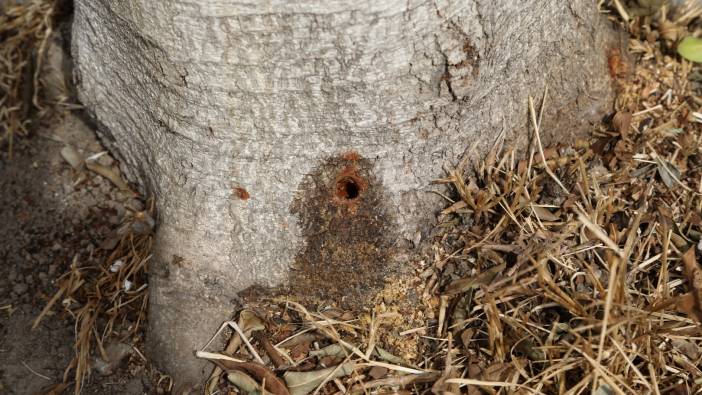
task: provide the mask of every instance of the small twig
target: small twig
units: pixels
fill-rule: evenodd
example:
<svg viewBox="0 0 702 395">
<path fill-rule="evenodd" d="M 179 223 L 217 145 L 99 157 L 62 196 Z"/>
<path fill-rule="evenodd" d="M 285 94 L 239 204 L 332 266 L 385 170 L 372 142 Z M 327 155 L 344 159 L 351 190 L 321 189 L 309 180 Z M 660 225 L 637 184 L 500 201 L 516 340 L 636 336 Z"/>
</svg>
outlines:
<svg viewBox="0 0 702 395">
<path fill-rule="evenodd" d="M 44 375 L 37 372 L 31 368 L 28 364 L 23 361 L 22 362 L 22 363 L 29 371 L 35 375 L 44 379 L 48 381 L 53 381 L 52 379 Z"/>
</svg>

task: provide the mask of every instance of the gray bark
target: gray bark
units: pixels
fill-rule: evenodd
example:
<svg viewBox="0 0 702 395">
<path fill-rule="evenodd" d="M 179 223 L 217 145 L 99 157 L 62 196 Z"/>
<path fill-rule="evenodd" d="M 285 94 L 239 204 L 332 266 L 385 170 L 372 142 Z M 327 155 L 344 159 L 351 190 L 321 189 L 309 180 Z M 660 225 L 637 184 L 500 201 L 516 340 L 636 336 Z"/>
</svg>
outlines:
<svg viewBox="0 0 702 395">
<path fill-rule="evenodd" d="M 252 285 L 271 287 L 293 283 L 305 285 L 292 292 L 314 287 L 318 297 L 358 307 L 406 258 L 408 241 L 426 230 L 440 205 L 429 182 L 444 175 L 442 167 L 454 165 L 475 141 L 478 154 L 489 148 L 501 131 L 518 143 L 526 142 L 526 97 L 540 95 L 547 83 L 552 98 L 545 115 L 544 138 L 572 136 L 612 103 L 606 52 L 619 43 L 591 0 L 512 1 L 318 0 L 287 1 L 185 0 L 76 0 L 72 47 L 80 98 L 99 123 L 103 141 L 114 151 L 132 178 L 157 198 L 159 221 L 156 255 L 150 273 L 150 342 L 153 357 L 178 378 L 197 379 L 205 369 L 192 356 L 218 325 L 232 314 L 238 292 Z M 348 282 L 351 300 L 341 300 Z"/>
</svg>

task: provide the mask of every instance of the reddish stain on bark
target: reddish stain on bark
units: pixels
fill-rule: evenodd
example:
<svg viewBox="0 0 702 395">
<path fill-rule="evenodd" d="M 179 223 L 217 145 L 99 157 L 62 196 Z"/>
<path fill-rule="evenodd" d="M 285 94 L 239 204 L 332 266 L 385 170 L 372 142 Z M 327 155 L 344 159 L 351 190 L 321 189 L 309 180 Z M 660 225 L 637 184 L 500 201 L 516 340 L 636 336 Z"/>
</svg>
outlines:
<svg viewBox="0 0 702 395">
<path fill-rule="evenodd" d="M 290 212 L 297 217 L 299 229 L 304 239 L 291 267 L 289 282 L 285 285 L 270 289 L 254 286 L 241 293 L 246 301 L 258 301 L 273 296 L 283 296 L 308 305 L 335 305 L 346 309 L 361 310 L 373 305 L 377 292 L 385 286 L 386 279 L 401 269 L 395 263 L 396 222 L 388 207 L 388 195 L 380 179 L 375 176 L 373 162 L 352 151 L 321 159 L 301 180 L 290 206 Z"/>
<path fill-rule="evenodd" d="M 251 197 L 247 190 L 242 187 L 236 187 L 234 188 L 233 189 L 233 193 L 235 197 L 241 200 L 247 200 Z"/>
<path fill-rule="evenodd" d="M 357 165 L 357 161 L 360 159 L 360 155 L 354 151 L 350 151 L 342 154 L 341 159 L 348 162 L 342 170 L 338 174 L 335 179 L 335 187 L 332 199 L 338 205 L 343 205 L 348 206 L 350 214 L 355 213 L 358 204 L 361 199 L 363 194 L 368 188 L 368 182 L 359 173 Z"/>
<path fill-rule="evenodd" d="M 610 48 L 607 52 L 607 57 L 609 72 L 612 79 L 616 79 L 625 75 L 628 70 L 628 66 L 621 53 L 620 49 L 616 48 Z"/>
<path fill-rule="evenodd" d="M 359 160 L 361 158 L 360 157 L 359 153 L 353 150 L 351 150 L 342 154 L 341 158 L 344 160 L 349 161 L 355 162 Z"/>
</svg>

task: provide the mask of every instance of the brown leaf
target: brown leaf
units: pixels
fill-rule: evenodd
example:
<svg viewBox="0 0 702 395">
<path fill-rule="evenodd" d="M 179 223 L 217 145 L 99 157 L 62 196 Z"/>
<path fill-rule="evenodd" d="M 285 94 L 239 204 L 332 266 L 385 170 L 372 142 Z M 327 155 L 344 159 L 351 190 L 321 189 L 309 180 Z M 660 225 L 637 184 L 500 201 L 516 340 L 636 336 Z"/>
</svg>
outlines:
<svg viewBox="0 0 702 395">
<path fill-rule="evenodd" d="M 473 328 L 467 328 L 462 332 L 460 336 L 462 344 L 463 344 L 464 348 L 468 348 L 470 345 L 472 341 L 472 339 L 475 333 L 475 329 Z"/>
<path fill-rule="evenodd" d="M 291 395 L 304 395 L 313 391 L 323 383 L 334 378 L 342 377 L 352 374 L 355 368 L 355 363 L 346 363 L 341 365 L 313 371 L 305 372 L 287 372 L 284 374 L 284 378 L 290 389 Z"/>
<path fill-rule="evenodd" d="M 628 135 L 629 131 L 631 127 L 632 118 L 632 114 L 628 112 L 617 112 L 612 119 L 612 123 L 616 131 L 625 139 Z"/>
<path fill-rule="evenodd" d="M 121 190 L 129 192 L 134 193 L 124 180 L 122 178 L 119 172 L 116 168 L 104 166 L 98 163 L 90 161 L 85 161 L 85 164 L 88 169 L 106 178 Z"/>
<path fill-rule="evenodd" d="M 286 365 L 286 361 L 271 343 L 267 335 L 266 335 L 259 330 L 254 337 L 257 339 L 264 349 L 266 353 L 277 370 L 279 367 Z"/>
<path fill-rule="evenodd" d="M 684 273 L 687 280 L 690 292 L 679 298 L 678 303 L 678 308 L 695 317 L 698 321 L 702 322 L 702 270 L 697 262 L 695 255 L 695 246 L 689 248 L 682 257 L 682 260 L 685 267 Z"/>
<path fill-rule="evenodd" d="M 226 360 L 217 360 L 211 359 L 210 361 L 218 365 L 222 369 L 228 373 L 234 371 L 242 371 L 250 375 L 258 381 L 261 382 L 265 382 L 265 389 L 275 395 L 290 395 L 287 386 L 270 370 L 264 366 L 253 362 L 237 362 Z"/>
<path fill-rule="evenodd" d="M 378 379 L 382 378 L 386 376 L 388 372 L 388 369 L 384 367 L 378 366 L 373 366 L 368 373 L 369 376 L 374 379 Z"/>
<path fill-rule="evenodd" d="M 540 220 L 545 221 L 552 222 L 560 220 L 560 217 L 552 213 L 547 209 L 543 207 L 534 205 L 532 205 L 532 210 L 536 217 L 537 216 Z"/>
<path fill-rule="evenodd" d="M 506 266 L 505 262 L 502 264 L 492 267 L 474 277 L 464 278 L 456 280 L 447 286 L 446 290 L 443 293 L 443 295 L 454 295 L 462 293 L 481 285 L 485 285 L 491 282 L 497 274 L 501 272 Z"/>
<path fill-rule="evenodd" d="M 691 360 L 694 361 L 700 356 L 701 352 L 700 348 L 693 342 L 681 339 L 673 339 L 671 343 L 677 349 Z"/>
<path fill-rule="evenodd" d="M 298 344 L 291 348 L 290 353 L 291 358 L 295 361 L 299 361 L 307 357 L 311 346 L 311 342 L 303 342 Z"/>
</svg>

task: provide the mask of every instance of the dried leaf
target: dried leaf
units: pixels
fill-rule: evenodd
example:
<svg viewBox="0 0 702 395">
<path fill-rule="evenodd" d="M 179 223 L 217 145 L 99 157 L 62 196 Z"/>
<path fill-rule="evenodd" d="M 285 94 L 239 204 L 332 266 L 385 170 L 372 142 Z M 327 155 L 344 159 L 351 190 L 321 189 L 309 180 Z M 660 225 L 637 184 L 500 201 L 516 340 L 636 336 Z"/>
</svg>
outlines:
<svg viewBox="0 0 702 395">
<path fill-rule="evenodd" d="M 106 178 L 121 190 L 126 191 L 133 192 L 122 178 L 116 168 L 104 166 L 96 162 L 86 161 L 85 164 L 88 169 Z"/>
<path fill-rule="evenodd" d="M 277 395 L 291 395 L 286 386 L 273 372 L 264 366 L 253 362 L 237 362 L 228 360 L 216 359 L 207 359 L 214 363 L 227 373 L 231 373 L 237 371 L 242 371 L 252 376 L 257 380 L 261 382 L 265 382 L 265 390 Z"/>
<path fill-rule="evenodd" d="M 507 263 L 502 263 L 483 272 L 474 277 L 464 278 L 455 281 L 448 285 L 446 289 L 443 293 L 443 295 L 456 295 L 462 293 L 479 286 L 488 284 L 493 280 L 496 275 L 505 269 Z"/>
<path fill-rule="evenodd" d="M 309 352 L 310 356 L 321 358 L 326 356 L 339 357 L 345 357 L 346 353 L 343 347 L 339 344 L 335 343 L 325 347 L 319 350 L 313 350 Z"/>
<path fill-rule="evenodd" d="M 265 326 L 263 322 L 255 313 L 250 310 L 244 310 L 240 312 L 238 324 L 242 331 L 248 336 L 250 333 L 255 331 L 264 330 Z"/>
<path fill-rule="evenodd" d="M 314 390 L 321 384 L 326 381 L 336 378 L 346 376 L 352 373 L 355 367 L 355 363 L 345 363 L 345 364 L 324 369 L 307 372 L 286 372 L 284 375 L 284 379 L 290 391 L 290 395 L 305 395 Z"/>
<path fill-rule="evenodd" d="M 276 369 L 287 364 L 287 362 L 274 346 L 271 343 L 267 335 L 259 331 L 255 337 L 259 342 L 264 349 Z"/>
<path fill-rule="evenodd" d="M 614 395 L 615 391 L 607 384 L 601 384 L 594 393 L 594 395 Z"/>
<path fill-rule="evenodd" d="M 258 382 L 245 373 L 241 371 L 235 371 L 228 372 L 227 379 L 244 393 L 253 394 L 257 394 L 261 393 L 261 388 Z"/>
<path fill-rule="evenodd" d="M 682 310 L 695 317 L 698 321 L 702 322 L 702 270 L 697 262 L 695 255 L 695 247 L 690 247 L 682 257 L 682 260 L 685 268 L 684 273 L 687 280 L 690 292 L 680 298 L 678 306 Z"/>
<path fill-rule="evenodd" d="M 663 160 L 659 158 L 656 158 L 658 174 L 663 182 L 668 188 L 672 188 L 675 183 L 679 180 L 681 175 L 680 172 L 675 165 L 669 162 Z"/>
<path fill-rule="evenodd" d="M 700 357 L 701 351 L 699 347 L 693 342 L 682 339 L 673 339 L 671 343 L 677 349 L 683 354 L 689 358 L 690 360 L 695 361 Z"/>
<path fill-rule="evenodd" d="M 552 213 L 547 209 L 543 207 L 535 205 L 531 206 L 533 214 L 537 217 L 542 221 L 552 222 L 561 220 L 560 219 L 560 217 Z"/>
<path fill-rule="evenodd" d="M 408 363 L 403 359 L 394 355 L 380 347 L 376 346 L 375 350 L 380 358 L 385 361 L 395 364 L 400 365 L 408 365 Z"/>
<path fill-rule="evenodd" d="M 303 342 L 293 346 L 290 350 L 290 357 L 295 361 L 299 361 L 305 359 L 308 355 L 310 351 L 311 343 L 309 342 Z"/>
<path fill-rule="evenodd" d="M 617 112 L 613 118 L 612 123 L 615 129 L 623 138 L 627 137 L 631 128 L 632 114 L 628 112 Z"/>
<path fill-rule="evenodd" d="M 389 370 L 387 368 L 379 366 L 373 366 L 368 373 L 369 376 L 374 379 L 378 379 L 382 378 L 386 376 Z"/>
</svg>

